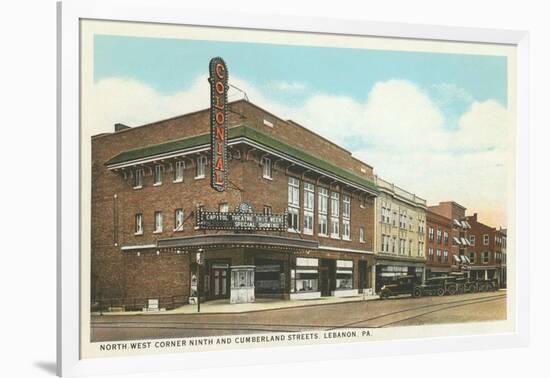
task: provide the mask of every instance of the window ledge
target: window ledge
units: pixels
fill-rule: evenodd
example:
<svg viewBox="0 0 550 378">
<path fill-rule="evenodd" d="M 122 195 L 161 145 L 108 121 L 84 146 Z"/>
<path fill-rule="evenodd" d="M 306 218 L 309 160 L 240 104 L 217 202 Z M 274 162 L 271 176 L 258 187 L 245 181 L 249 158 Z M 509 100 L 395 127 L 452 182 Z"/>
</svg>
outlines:
<svg viewBox="0 0 550 378">
<path fill-rule="evenodd" d="M 183 181 L 183 179 L 176 179 L 178 180 L 173 180 L 173 183 L 182 183 Z"/>
<path fill-rule="evenodd" d="M 143 235 L 143 231 L 139 232 L 135 232 L 134 235 L 136 236 Z"/>
<path fill-rule="evenodd" d="M 305 235 L 313 235 L 313 230 L 309 231 L 304 230 L 303 233 Z"/>
<path fill-rule="evenodd" d="M 262 176 L 262 178 L 268 180 L 273 181 L 273 178 L 268 176 Z"/>
<path fill-rule="evenodd" d="M 351 242 L 353 240 L 350 238 L 344 238 L 343 236 L 342 240 L 345 241 Z"/>
<path fill-rule="evenodd" d="M 139 185 L 141 186 L 134 186 L 133 188 L 134 190 L 138 190 L 143 188 L 143 185 Z"/>
<path fill-rule="evenodd" d="M 157 187 L 155 186 L 160 186 L 163 184 L 161 183 L 154 183 L 153 186 Z"/>
<path fill-rule="evenodd" d="M 286 230 L 289 232 L 292 233 L 300 233 L 300 232 L 299 230 L 291 229 L 290 228 Z"/>
<path fill-rule="evenodd" d="M 174 232 L 182 232 L 185 230 L 182 228 L 177 228 L 172 231 Z"/>
<path fill-rule="evenodd" d="M 339 240 L 341 239 L 339 235 L 331 235 L 330 237 L 331 239 L 335 239 Z"/>
<path fill-rule="evenodd" d="M 320 234 L 320 232 L 317 236 L 319 237 L 328 238 L 328 235 L 326 234 Z"/>
<path fill-rule="evenodd" d="M 159 234 L 163 232 L 163 230 L 157 230 L 153 231 L 153 234 Z"/>
<path fill-rule="evenodd" d="M 205 175 L 201 175 L 199 176 L 195 176 L 195 180 L 198 180 L 206 178 L 205 177 Z"/>
</svg>

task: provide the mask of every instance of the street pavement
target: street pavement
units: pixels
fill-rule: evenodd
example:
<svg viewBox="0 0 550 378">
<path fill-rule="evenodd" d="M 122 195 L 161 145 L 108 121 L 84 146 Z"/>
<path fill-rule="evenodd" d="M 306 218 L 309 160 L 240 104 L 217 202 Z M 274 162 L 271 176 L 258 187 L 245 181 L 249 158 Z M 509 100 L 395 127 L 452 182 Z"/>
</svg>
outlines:
<svg viewBox="0 0 550 378">
<path fill-rule="evenodd" d="M 384 300 L 360 301 L 286 308 L 240 313 L 212 314 L 149 314 L 104 316 L 92 315 L 91 342 L 162 338 L 173 338 L 228 335 L 277 332 L 317 331 L 344 328 L 373 328 L 499 320 L 506 320 L 506 291 L 501 290 L 496 292 L 469 294 L 450 296 L 413 298 L 406 296 Z"/>
</svg>

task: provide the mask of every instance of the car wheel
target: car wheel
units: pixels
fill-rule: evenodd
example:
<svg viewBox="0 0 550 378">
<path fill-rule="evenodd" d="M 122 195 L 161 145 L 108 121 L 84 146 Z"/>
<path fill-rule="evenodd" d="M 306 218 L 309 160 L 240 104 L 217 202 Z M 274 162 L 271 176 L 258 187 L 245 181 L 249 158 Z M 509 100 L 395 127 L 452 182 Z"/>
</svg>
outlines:
<svg viewBox="0 0 550 378">
<path fill-rule="evenodd" d="M 442 288 L 438 288 L 436 292 L 437 296 L 443 296 L 445 294 L 445 290 Z"/>
<path fill-rule="evenodd" d="M 450 295 L 455 295 L 457 293 L 457 289 L 456 286 L 453 285 L 448 287 L 447 292 Z"/>
<path fill-rule="evenodd" d="M 421 289 L 417 287 L 418 288 L 414 288 L 413 293 L 413 297 L 418 297 L 422 296 L 422 291 Z"/>
<path fill-rule="evenodd" d="M 389 297 L 389 293 L 385 291 L 384 291 L 380 294 L 380 298 L 383 299 L 388 299 Z"/>
</svg>

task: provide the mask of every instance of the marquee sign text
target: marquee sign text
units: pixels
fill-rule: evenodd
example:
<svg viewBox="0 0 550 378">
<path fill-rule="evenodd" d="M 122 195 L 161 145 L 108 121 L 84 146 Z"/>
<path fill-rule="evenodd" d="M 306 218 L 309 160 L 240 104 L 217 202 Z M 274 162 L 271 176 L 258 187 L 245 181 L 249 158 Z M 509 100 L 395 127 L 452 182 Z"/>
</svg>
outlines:
<svg viewBox="0 0 550 378">
<path fill-rule="evenodd" d="M 286 231 L 287 227 L 287 214 L 265 214 L 253 213 L 231 212 L 223 212 L 205 211 L 199 208 L 197 215 L 196 224 L 199 229 L 208 230 L 245 230 L 276 231 Z"/>
</svg>

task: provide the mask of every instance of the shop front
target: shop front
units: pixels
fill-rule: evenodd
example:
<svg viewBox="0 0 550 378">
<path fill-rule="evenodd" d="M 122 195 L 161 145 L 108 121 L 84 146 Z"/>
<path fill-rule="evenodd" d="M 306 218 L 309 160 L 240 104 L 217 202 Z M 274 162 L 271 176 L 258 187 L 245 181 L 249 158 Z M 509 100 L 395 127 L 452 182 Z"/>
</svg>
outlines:
<svg viewBox="0 0 550 378">
<path fill-rule="evenodd" d="M 376 262 L 376 280 L 375 291 L 378 293 L 384 285 L 393 284 L 399 277 L 406 276 L 415 276 L 418 281 L 421 281 L 425 279 L 426 269 L 424 260 L 421 259 L 401 260 L 394 258 L 378 258 Z"/>
</svg>

